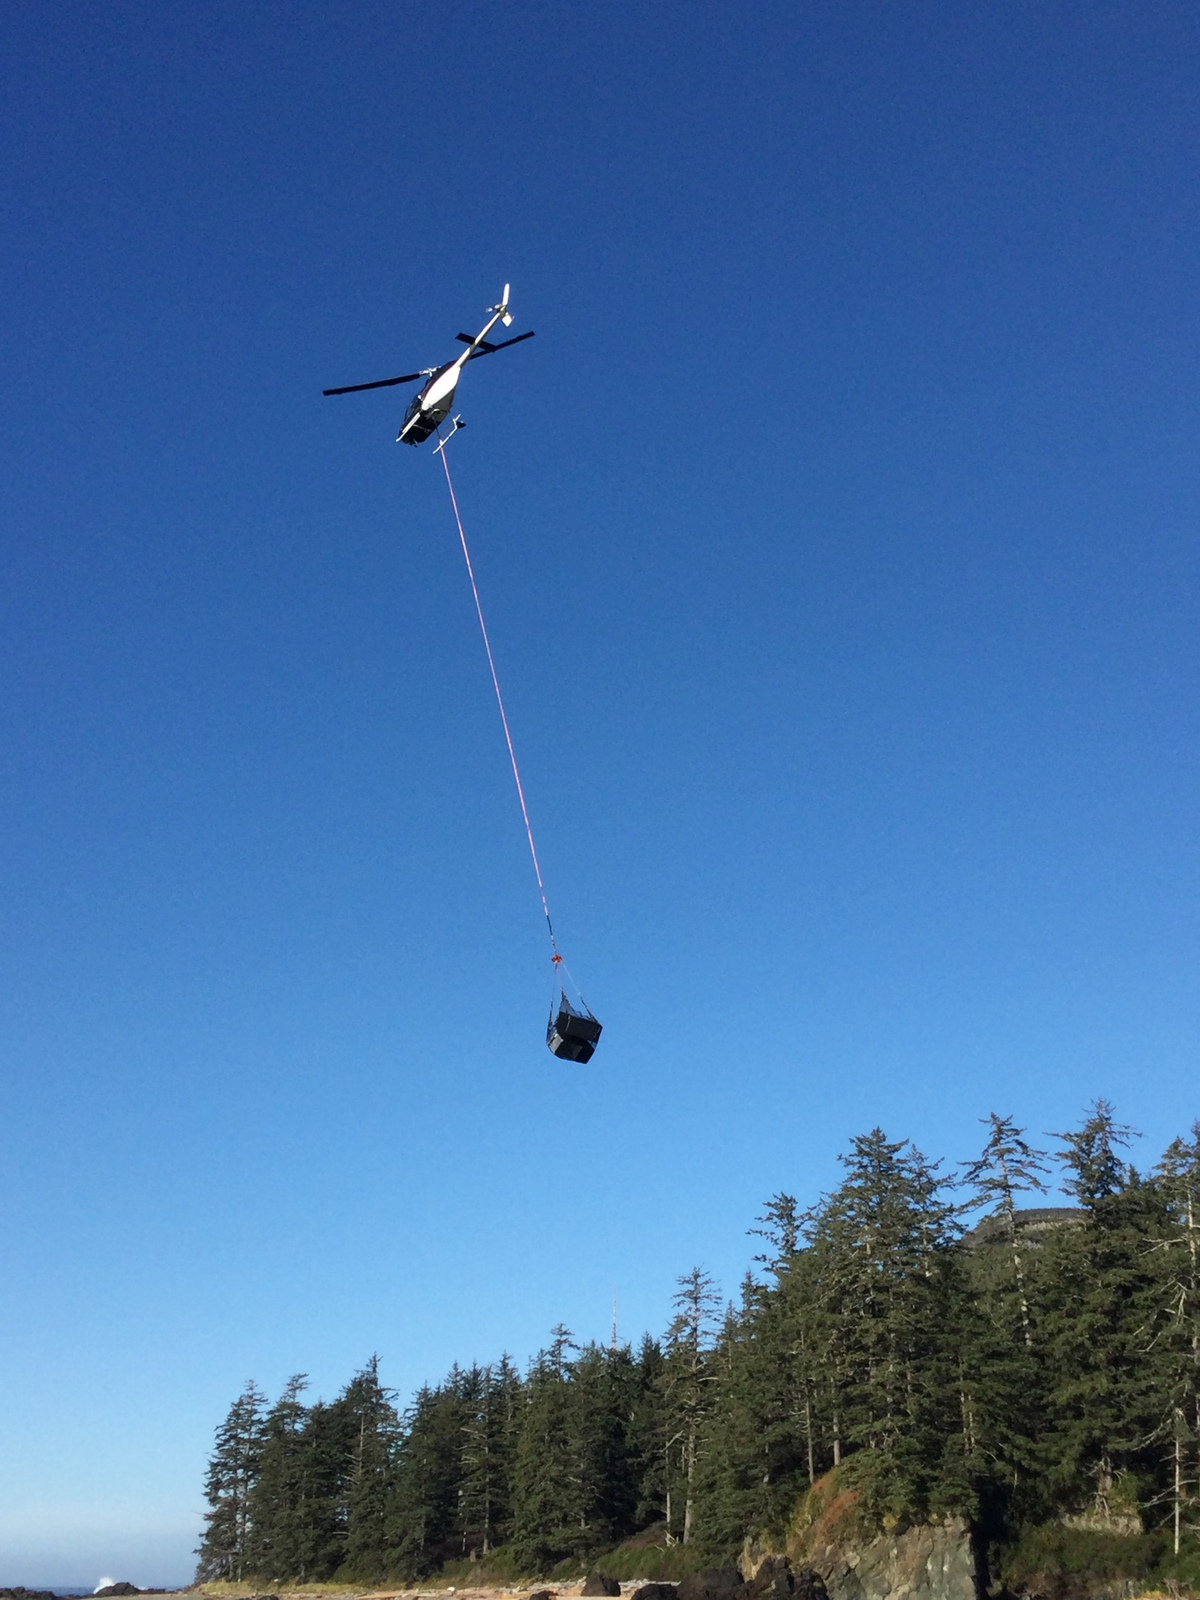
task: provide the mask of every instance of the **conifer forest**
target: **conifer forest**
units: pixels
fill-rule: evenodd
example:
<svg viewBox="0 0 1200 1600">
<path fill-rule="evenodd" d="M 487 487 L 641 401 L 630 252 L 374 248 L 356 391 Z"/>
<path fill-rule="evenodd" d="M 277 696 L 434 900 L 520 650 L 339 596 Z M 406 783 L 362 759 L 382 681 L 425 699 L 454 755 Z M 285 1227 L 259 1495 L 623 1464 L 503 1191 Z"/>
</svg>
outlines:
<svg viewBox="0 0 1200 1600">
<path fill-rule="evenodd" d="M 1006 1116 L 985 1118 L 980 1155 L 953 1172 L 877 1129 L 852 1140 L 839 1185 L 807 1210 L 785 1192 L 770 1197 L 751 1229 L 755 1262 L 731 1302 L 699 1266 L 679 1277 L 668 1327 L 636 1345 L 577 1344 L 561 1325 L 524 1370 L 503 1354 L 489 1366 L 457 1367 L 401 1405 L 370 1359 L 333 1400 L 310 1400 L 303 1375 L 292 1378 L 273 1402 L 250 1383 L 219 1426 L 207 1474 L 199 1579 L 411 1581 L 441 1572 L 556 1577 L 594 1566 L 615 1576 L 674 1576 L 735 1560 L 746 1538 L 782 1540 L 814 1483 L 853 1490 L 863 1525 L 891 1529 L 952 1516 L 965 1518 L 1000 1579 L 1033 1558 L 1196 1585 L 1200 1562 L 1200 1124 L 1138 1168 L 1134 1134 L 1099 1100 L 1076 1129 L 1036 1140 Z"/>
</svg>

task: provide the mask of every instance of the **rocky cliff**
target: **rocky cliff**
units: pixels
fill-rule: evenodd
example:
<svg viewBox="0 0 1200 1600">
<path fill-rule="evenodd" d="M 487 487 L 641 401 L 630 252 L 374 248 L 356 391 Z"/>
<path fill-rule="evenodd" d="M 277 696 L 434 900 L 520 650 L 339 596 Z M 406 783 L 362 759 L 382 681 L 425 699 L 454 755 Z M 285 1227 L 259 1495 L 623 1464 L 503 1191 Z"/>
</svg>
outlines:
<svg viewBox="0 0 1200 1600">
<path fill-rule="evenodd" d="M 804 1497 L 787 1532 L 786 1552 L 794 1568 L 811 1570 L 821 1576 L 830 1600 L 980 1600 L 986 1591 L 967 1522 L 959 1517 L 882 1533 L 863 1524 L 856 1491 L 840 1489 L 832 1473 Z M 743 1572 L 749 1575 L 769 1554 L 764 1547 L 749 1540 L 743 1555 Z"/>
<path fill-rule="evenodd" d="M 832 1543 L 811 1548 L 805 1562 L 820 1574 L 831 1600 L 977 1600 L 976 1565 L 967 1523 L 957 1518 L 849 1544 Z"/>
</svg>

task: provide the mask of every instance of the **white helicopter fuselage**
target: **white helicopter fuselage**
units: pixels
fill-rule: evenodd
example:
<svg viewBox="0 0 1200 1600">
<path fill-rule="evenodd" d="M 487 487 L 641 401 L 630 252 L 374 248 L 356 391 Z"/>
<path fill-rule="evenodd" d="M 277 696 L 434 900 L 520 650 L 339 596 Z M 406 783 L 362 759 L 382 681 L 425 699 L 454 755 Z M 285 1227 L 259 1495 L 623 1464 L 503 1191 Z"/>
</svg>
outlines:
<svg viewBox="0 0 1200 1600">
<path fill-rule="evenodd" d="M 478 351 L 497 322 L 504 321 L 507 326 L 512 321 L 507 312 L 507 304 L 503 303 L 463 353 L 452 362 L 432 372 L 409 406 L 396 440 L 415 445 L 423 442 L 439 428 L 451 411 L 457 386 L 465 364 Z"/>
</svg>

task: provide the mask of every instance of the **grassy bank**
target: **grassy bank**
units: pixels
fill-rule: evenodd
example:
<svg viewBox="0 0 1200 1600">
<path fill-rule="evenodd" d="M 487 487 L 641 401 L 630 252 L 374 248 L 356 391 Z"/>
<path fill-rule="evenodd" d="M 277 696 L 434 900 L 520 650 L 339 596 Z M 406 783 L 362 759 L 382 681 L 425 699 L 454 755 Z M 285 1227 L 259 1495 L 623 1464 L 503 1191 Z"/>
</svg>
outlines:
<svg viewBox="0 0 1200 1600">
<path fill-rule="evenodd" d="M 1067 1527 L 1057 1522 L 1026 1528 L 1013 1543 L 992 1551 L 993 1581 L 1012 1595 L 1099 1596 L 1130 1595 L 1155 1591 L 1175 1596 L 1200 1594 L 1200 1550 L 1189 1536 L 1179 1556 L 1174 1556 L 1172 1536 L 1164 1529 L 1138 1535 L 1109 1533 Z"/>
</svg>

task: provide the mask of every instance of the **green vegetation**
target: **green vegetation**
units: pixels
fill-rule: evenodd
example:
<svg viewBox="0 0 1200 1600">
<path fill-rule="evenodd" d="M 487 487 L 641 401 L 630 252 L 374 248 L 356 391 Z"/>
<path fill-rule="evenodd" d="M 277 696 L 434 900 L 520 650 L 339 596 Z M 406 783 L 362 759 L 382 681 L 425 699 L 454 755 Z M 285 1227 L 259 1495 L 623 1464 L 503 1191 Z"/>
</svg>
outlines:
<svg viewBox="0 0 1200 1600">
<path fill-rule="evenodd" d="M 736 1554 L 747 1534 L 781 1545 L 803 1519 L 802 1496 L 833 1469 L 861 1524 L 892 1527 L 950 1514 L 967 1517 L 991 1549 L 995 1575 L 1016 1592 L 1064 1594 L 1115 1579 L 1194 1587 L 1200 1579 L 1196 1532 L 1200 1470 L 1200 1124 L 1143 1176 L 1124 1159 L 1133 1137 L 1100 1100 L 1079 1129 L 1056 1136 L 1069 1208 L 1030 1209 L 1021 1202 L 1045 1188 L 1050 1162 L 1007 1117 L 990 1116 L 984 1151 L 955 1178 L 877 1129 L 852 1141 L 841 1184 L 806 1212 L 787 1194 L 773 1196 L 753 1232 L 765 1244 L 735 1303 L 724 1307 L 701 1268 L 680 1278 L 670 1327 L 638 1347 L 577 1346 L 561 1326 L 523 1374 L 505 1357 L 490 1367 L 457 1368 L 399 1412 L 372 1360 L 332 1402 L 306 1403 L 304 1377 L 293 1378 L 273 1406 L 250 1384 L 219 1427 L 206 1482 L 209 1513 L 197 1576 L 206 1580 L 406 1582 L 438 1572 L 451 1580 L 509 1582 L 537 1575 L 565 1579 L 594 1564 L 612 1577 L 674 1578 Z M 985 1220 L 964 1236 L 961 1217 L 984 1208 Z"/>
<path fill-rule="evenodd" d="M 686 1546 L 678 1542 L 668 1545 L 661 1543 L 648 1544 L 634 1538 L 597 1557 L 592 1565 L 605 1576 L 624 1581 L 635 1580 L 676 1582 L 700 1570 L 705 1563 L 697 1546 Z M 656 1531 L 664 1538 L 667 1530 L 662 1527 Z"/>
<path fill-rule="evenodd" d="M 1027 1529 L 1001 1556 L 1003 1578 L 1009 1586 L 1022 1589 L 1036 1583 L 1046 1573 L 1063 1574 L 1091 1586 L 1123 1580 L 1146 1582 L 1161 1565 L 1165 1553 L 1161 1533 L 1135 1535 L 1099 1534 L 1053 1524 Z"/>
</svg>

